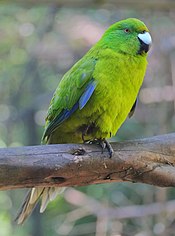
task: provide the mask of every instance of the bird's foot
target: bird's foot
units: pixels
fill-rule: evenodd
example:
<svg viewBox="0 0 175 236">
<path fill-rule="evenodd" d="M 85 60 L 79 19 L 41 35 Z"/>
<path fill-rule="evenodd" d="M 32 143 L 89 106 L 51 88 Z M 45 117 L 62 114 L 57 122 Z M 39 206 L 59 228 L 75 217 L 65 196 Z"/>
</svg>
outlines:
<svg viewBox="0 0 175 236">
<path fill-rule="evenodd" d="M 100 145 L 100 146 L 102 149 L 102 154 L 106 148 L 107 149 L 109 154 L 109 157 L 112 158 L 112 156 L 114 152 L 114 151 L 110 143 L 105 139 L 95 139 L 93 140 L 88 142 L 91 144 L 96 144 Z"/>
<path fill-rule="evenodd" d="M 100 140 L 100 142 L 99 143 L 102 149 L 102 154 L 106 148 L 107 149 L 109 154 L 109 157 L 112 158 L 112 156 L 114 152 L 114 151 L 110 143 L 105 139 L 104 140 Z"/>
</svg>

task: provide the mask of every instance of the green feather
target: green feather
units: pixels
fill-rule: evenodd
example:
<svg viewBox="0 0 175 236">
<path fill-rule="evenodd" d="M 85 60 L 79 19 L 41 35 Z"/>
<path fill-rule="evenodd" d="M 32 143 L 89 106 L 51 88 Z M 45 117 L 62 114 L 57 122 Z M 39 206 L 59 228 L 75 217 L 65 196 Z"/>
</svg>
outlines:
<svg viewBox="0 0 175 236">
<path fill-rule="evenodd" d="M 46 120 L 45 130 L 43 135 L 42 142 L 50 144 L 55 143 L 80 143 L 84 140 L 105 139 L 115 135 L 117 131 L 128 116 L 132 115 L 136 104 L 135 102 L 145 74 L 147 63 L 146 56 L 150 45 L 146 45 L 146 49 L 144 51 L 144 40 L 151 43 L 151 36 L 147 33 L 144 35 L 148 30 L 144 23 L 136 19 L 131 18 L 116 23 L 107 30 L 99 41 L 91 48 L 87 54 L 70 69 L 63 77 L 55 92 L 50 104 Z M 38 199 L 42 198 L 41 212 L 44 211 L 49 201 L 55 198 L 59 190 L 53 187 L 47 187 L 39 188 L 37 187 L 30 191 L 27 196 L 20 212 L 17 218 L 18 223 L 22 223 L 31 213 Z M 110 146 L 108 145 L 108 151 Z"/>
<path fill-rule="evenodd" d="M 78 143 L 83 142 L 82 135 L 88 140 L 109 138 L 111 135 L 115 135 L 117 131 L 129 114 L 135 102 L 146 71 L 147 62 L 146 58 L 148 54 L 144 53 L 142 55 L 138 54 L 140 47 L 140 43 L 137 36 L 141 33 L 148 30 L 144 23 L 136 19 L 128 19 L 116 23 L 107 30 L 99 41 L 91 48 L 87 54 L 70 69 L 63 77 L 51 101 L 47 116 L 45 129 L 43 137 L 43 141 L 47 143 Z M 76 106 L 77 103 L 86 89 L 88 84 L 93 79 L 96 84 L 95 90 L 91 95 L 88 101 L 83 105 L 81 109 Z M 73 112 L 68 117 L 66 112 L 66 119 L 62 119 L 66 108 L 69 112 L 73 108 Z"/>
</svg>

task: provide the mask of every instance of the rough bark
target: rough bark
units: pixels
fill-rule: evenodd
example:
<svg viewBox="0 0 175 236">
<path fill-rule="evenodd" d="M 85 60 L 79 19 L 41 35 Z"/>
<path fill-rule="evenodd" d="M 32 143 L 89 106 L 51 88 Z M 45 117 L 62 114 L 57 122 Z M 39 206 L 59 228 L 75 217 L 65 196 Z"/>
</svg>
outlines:
<svg viewBox="0 0 175 236">
<path fill-rule="evenodd" d="M 174 134 L 170 134 L 132 141 L 128 141 L 116 143 L 111 143 L 115 152 L 112 158 L 110 159 L 107 152 L 101 153 L 101 149 L 97 145 L 75 144 L 69 144 L 47 145 L 10 148 L 6 148 L 0 149 L 0 190 L 38 186 L 77 186 L 101 183 L 130 181 L 128 182 L 140 182 L 164 187 L 175 186 L 175 132 Z"/>
</svg>

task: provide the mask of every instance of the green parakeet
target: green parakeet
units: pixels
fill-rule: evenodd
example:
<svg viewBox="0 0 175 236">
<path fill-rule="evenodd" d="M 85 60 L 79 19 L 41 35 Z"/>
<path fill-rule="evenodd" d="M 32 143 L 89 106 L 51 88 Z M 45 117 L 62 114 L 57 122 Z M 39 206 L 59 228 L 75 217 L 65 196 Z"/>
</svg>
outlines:
<svg viewBox="0 0 175 236">
<path fill-rule="evenodd" d="M 145 75 L 147 64 L 147 54 L 152 40 L 148 29 L 142 21 L 134 18 L 130 18 L 118 22 L 110 26 L 99 41 L 66 73 L 63 77 L 56 90 L 51 101 L 46 120 L 45 130 L 43 135 L 42 142 L 46 144 L 67 143 L 81 143 L 88 140 L 96 140 L 102 143 L 106 143 L 111 155 L 112 150 L 106 139 L 111 137 L 115 134 L 127 117 L 132 115 L 135 109 L 137 96 Z M 30 190 L 25 200 L 17 219 L 19 224 L 25 220 L 31 212 L 41 196 L 41 207 L 40 212 L 44 211 L 49 201 L 55 198 L 60 189 L 53 187 L 37 187 Z"/>
</svg>

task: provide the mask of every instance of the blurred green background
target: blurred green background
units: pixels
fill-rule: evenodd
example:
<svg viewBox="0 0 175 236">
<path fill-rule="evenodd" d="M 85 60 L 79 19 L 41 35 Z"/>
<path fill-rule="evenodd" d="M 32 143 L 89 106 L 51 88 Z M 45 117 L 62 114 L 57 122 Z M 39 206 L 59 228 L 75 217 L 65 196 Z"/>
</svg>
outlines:
<svg viewBox="0 0 175 236">
<path fill-rule="evenodd" d="M 106 28 L 111 24 L 123 18 L 135 17 L 144 21 L 150 30 L 153 38 L 153 45 L 148 58 L 149 64 L 144 83 L 140 92 L 138 105 L 134 117 L 126 121 L 117 134 L 114 141 L 146 137 L 175 131 L 175 5 L 168 5 L 172 1 L 153 1 L 151 6 L 145 1 L 133 1 L 133 4 L 123 5 L 121 1 L 91 1 L 84 7 L 79 5 L 77 0 L 66 1 L 66 6 L 58 4 L 34 4 L 25 2 L 16 4 L 10 4 L 0 3 L 0 147 L 8 147 L 39 144 L 43 129 L 45 115 L 52 95 L 62 76 L 100 37 Z M 55 201 L 51 203 L 43 214 L 38 214 L 38 207 L 27 222 L 22 226 L 17 226 L 14 219 L 20 205 L 25 194 L 24 190 L 0 191 L 0 236 L 54 236 L 58 235 L 83 236 L 130 236 L 175 235 L 175 192 L 173 188 L 165 189 L 142 184 L 124 183 L 114 183 L 112 184 L 96 185 L 69 189 Z M 164 207 L 161 211 L 162 203 Z"/>
</svg>

